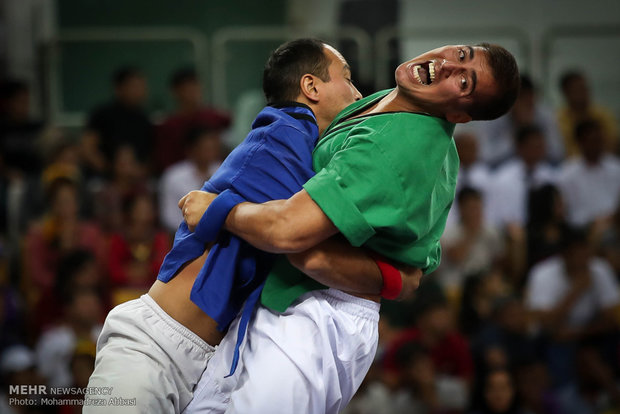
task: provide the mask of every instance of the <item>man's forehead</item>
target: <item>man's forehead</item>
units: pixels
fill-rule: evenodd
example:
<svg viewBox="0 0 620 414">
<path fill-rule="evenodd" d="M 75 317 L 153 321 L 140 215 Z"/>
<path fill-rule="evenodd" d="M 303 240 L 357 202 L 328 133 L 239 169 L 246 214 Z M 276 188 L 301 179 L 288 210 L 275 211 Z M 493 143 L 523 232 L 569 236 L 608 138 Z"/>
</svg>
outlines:
<svg viewBox="0 0 620 414">
<path fill-rule="evenodd" d="M 329 57 L 330 53 L 328 52 L 331 52 L 335 57 L 338 60 L 344 65 L 348 65 L 346 60 L 338 50 L 331 46 L 327 44 L 324 44 L 326 52 L 328 50 L 327 54 Z"/>
</svg>

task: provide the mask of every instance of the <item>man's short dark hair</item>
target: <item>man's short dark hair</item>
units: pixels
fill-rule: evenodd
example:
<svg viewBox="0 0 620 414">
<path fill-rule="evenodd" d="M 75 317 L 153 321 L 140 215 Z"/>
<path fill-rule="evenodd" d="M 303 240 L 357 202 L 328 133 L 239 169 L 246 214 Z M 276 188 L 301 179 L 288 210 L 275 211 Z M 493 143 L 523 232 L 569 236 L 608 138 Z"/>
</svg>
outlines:
<svg viewBox="0 0 620 414">
<path fill-rule="evenodd" d="M 560 80 L 560 88 L 564 93 L 571 82 L 572 83 L 575 80 L 579 79 L 583 79 L 584 77 L 583 73 L 577 70 L 572 69 L 565 72 L 561 75 Z"/>
<path fill-rule="evenodd" d="M 483 48 L 486 52 L 487 62 L 495 81 L 496 89 L 494 96 L 476 100 L 469 105 L 468 113 L 474 120 L 490 120 L 498 118 L 508 112 L 516 100 L 519 91 L 520 83 L 519 69 L 513 55 L 501 46 L 487 43 L 482 43 L 475 46 Z"/>
<path fill-rule="evenodd" d="M 265 66 L 263 74 L 263 92 L 268 103 L 287 101 L 294 101 L 300 93 L 300 78 L 306 74 L 311 74 L 326 82 L 330 80 L 329 71 L 329 60 L 324 53 L 325 43 L 317 39 L 309 38 L 302 38 L 285 43 L 276 49 L 269 58 Z"/>
<path fill-rule="evenodd" d="M 169 83 L 170 88 L 176 88 L 188 82 L 195 82 L 199 79 L 196 70 L 191 67 L 185 67 L 179 69 L 174 72 L 170 78 Z"/>
<path fill-rule="evenodd" d="M 119 87 L 129 80 L 135 78 L 143 77 L 143 73 L 139 68 L 132 66 L 125 66 L 116 70 L 113 75 L 113 82 L 115 87 Z"/>
<path fill-rule="evenodd" d="M 535 90 L 535 86 L 532 80 L 528 74 L 522 74 L 520 77 L 520 91 L 521 93 L 526 92 L 534 92 Z"/>
<path fill-rule="evenodd" d="M 475 188 L 466 186 L 467 187 L 464 187 L 460 190 L 459 191 L 457 195 L 457 205 L 462 206 L 464 202 L 465 202 L 470 199 L 476 199 L 481 200 L 482 196 L 481 192 L 476 189 Z"/>
<path fill-rule="evenodd" d="M 530 125 L 525 125 L 519 128 L 516 132 L 515 137 L 516 146 L 520 146 L 525 143 L 531 138 L 537 135 L 542 135 L 543 131 L 538 125 L 532 124 L 528 124 Z"/>
</svg>

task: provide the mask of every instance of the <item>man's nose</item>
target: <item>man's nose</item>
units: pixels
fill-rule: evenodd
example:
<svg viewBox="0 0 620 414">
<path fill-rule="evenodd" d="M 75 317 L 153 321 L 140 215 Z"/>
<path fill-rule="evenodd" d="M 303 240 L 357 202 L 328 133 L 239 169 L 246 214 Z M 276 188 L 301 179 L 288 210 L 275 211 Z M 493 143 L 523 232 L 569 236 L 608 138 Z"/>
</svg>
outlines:
<svg viewBox="0 0 620 414">
<path fill-rule="evenodd" d="M 354 97 L 356 101 L 361 100 L 363 96 L 362 95 L 357 88 L 354 87 Z"/>
</svg>

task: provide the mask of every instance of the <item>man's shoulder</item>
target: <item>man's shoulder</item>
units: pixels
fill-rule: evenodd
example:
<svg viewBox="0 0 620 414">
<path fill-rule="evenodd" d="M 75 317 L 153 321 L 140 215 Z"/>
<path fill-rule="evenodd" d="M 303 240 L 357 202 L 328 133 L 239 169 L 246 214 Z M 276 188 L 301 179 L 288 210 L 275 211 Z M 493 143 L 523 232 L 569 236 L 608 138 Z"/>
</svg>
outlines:
<svg viewBox="0 0 620 414">
<path fill-rule="evenodd" d="M 445 154 L 453 149 L 457 153 L 452 139 L 453 125 L 441 119 L 422 114 L 403 112 L 393 112 L 373 115 L 354 125 L 348 135 L 353 139 L 360 136 L 365 136 L 368 142 L 374 145 L 391 158 L 399 159 L 404 156 L 411 161 L 415 159 L 417 163 L 432 163 L 436 161 L 443 162 L 445 158 Z M 399 165 L 407 165 L 412 166 L 413 162 L 403 164 L 397 163 Z"/>
</svg>

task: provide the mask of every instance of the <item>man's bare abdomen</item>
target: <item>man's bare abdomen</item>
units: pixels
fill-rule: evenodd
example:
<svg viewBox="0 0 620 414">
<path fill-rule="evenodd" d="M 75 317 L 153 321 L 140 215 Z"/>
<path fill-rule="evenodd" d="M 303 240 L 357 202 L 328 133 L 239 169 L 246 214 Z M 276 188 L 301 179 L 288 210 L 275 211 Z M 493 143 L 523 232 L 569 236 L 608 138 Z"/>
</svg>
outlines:
<svg viewBox="0 0 620 414">
<path fill-rule="evenodd" d="M 190 293 L 193 285 L 198 273 L 202 267 L 208 254 L 208 250 L 200 257 L 187 263 L 169 282 L 165 283 L 158 280 L 153 284 L 148 293 L 163 310 L 174 319 L 193 332 L 210 345 L 217 346 L 225 334 L 217 330 L 217 322 L 207 315 L 195 304 L 190 299 Z"/>
</svg>

